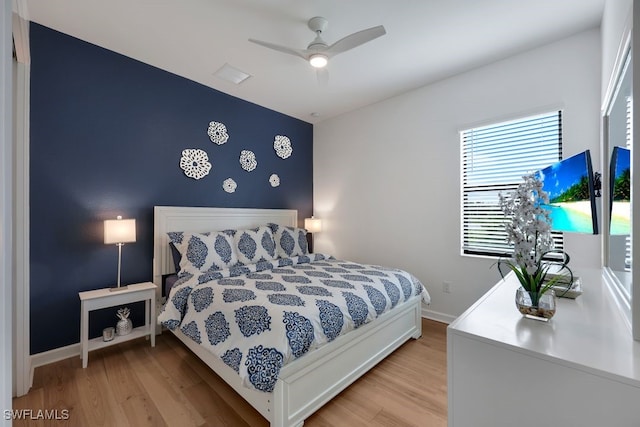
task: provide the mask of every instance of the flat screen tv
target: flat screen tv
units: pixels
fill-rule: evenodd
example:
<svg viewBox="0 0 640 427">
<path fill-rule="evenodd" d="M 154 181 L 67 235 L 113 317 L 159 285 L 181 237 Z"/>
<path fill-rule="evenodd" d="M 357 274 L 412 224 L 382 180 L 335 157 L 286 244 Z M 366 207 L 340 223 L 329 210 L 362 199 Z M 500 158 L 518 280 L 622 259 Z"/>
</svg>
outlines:
<svg viewBox="0 0 640 427">
<path fill-rule="evenodd" d="M 631 220 L 630 165 L 630 149 L 615 146 L 613 149 L 610 166 L 610 177 L 609 181 L 610 197 L 610 235 L 630 235 L 631 231 Z"/>
<path fill-rule="evenodd" d="M 539 171 L 536 175 L 543 181 L 543 190 L 549 194 L 549 204 L 542 206 L 550 211 L 550 216 L 552 221 L 551 228 L 556 231 L 597 234 L 598 230 L 592 166 L 591 162 L 590 151 L 588 150 L 553 164 Z"/>
</svg>

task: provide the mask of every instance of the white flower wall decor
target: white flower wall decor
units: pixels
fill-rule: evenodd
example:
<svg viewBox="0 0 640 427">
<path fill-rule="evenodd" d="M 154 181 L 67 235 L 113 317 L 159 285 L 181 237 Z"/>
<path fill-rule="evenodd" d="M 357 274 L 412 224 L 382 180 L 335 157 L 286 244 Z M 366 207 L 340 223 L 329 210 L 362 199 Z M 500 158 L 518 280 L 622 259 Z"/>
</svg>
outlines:
<svg viewBox="0 0 640 427">
<path fill-rule="evenodd" d="M 193 148 L 183 150 L 180 162 L 180 166 L 186 176 L 198 180 L 208 175 L 212 167 L 207 154 L 204 150 Z M 229 139 L 229 134 L 225 124 L 217 121 L 210 121 L 208 126 L 207 133 L 212 143 L 219 145 L 225 144 Z M 275 135 L 273 145 L 274 151 L 279 158 L 284 159 L 291 157 L 293 150 L 290 138 L 284 135 Z M 241 150 L 239 158 L 240 165 L 245 171 L 250 172 L 254 171 L 258 164 L 255 152 L 250 150 Z M 229 177 L 222 182 L 222 186 L 225 192 L 230 193 L 235 193 L 238 183 L 231 177 Z M 270 186 L 274 188 L 281 186 L 280 176 L 276 173 L 272 173 L 269 177 Z"/>
<path fill-rule="evenodd" d="M 182 152 L 182 156 L 180 160 L 180 166 L 186 176 L 198 180 L 209 174 L 212 166 L 209 161 L 207 153 L 200 149 L 184 149 Z"/>
<path fill-rule="evenodd" d="M 287 136 L 277 135 L 276 134 L 273 146 L 276 153 L 280 158 L 285 159 L 291 156 L 292 152 L 292 148 L 290 139 Z"/>
<path fill-rule="evenodd" d="M 218 145 L 222 145 L 222 144 L 226 143 L 229 137 L 226 126 L 222 123 L 214 121 L 210 121 L 208 129 L 208 134 L 212 142 Z"/>
<path fill-rule="evenodd" d="M 230 193 L 234 193 L 237 187 L 237 183 L 231 178 L 227 178 L 223 183 L 223 188 L 225 192 Z"/>
<path fill-rule="evenodd" d="M 254 152 L 249 150 L 242 150 L 239 160 L 240 164 L 243 169 L 249 172 L 254 170 L 257 166 L 257 162 L 256 157 Z"/>
</svg>

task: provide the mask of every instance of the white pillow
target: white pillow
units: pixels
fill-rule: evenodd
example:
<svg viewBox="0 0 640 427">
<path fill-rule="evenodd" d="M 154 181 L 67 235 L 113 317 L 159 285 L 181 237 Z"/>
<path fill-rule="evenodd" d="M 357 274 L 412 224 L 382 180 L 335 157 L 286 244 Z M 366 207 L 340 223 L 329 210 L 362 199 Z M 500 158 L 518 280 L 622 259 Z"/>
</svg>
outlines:
<svg viewBox="0 0 640 427">
<path fill-rule="evenodd" d="M 238 261 L 244 264 L 254 264 L 261 261 L 268 261 L 276 258 L 276 247 L 272 231 L 268 226 L 261 226 L 255 229 L 239 230 L 236 231 L 234 237 L 234 248 L 237 254 Z"/>
<path fill-rule="evenodd" d="M 307 232 L 305 229 L 278 225 L 270 222 L 269 226 L 273 232 L 276 245 L 276 253 L 279 258 L 284 258 L 304 255 L 308 254 L 308 244 L 306 236 Z"/>
<path fill-rule="evenodd" d="M 211 233 L 171 233 L 170 237 L 176 247 L 181 254 L 180 267 L 180 271 L 193 272 L 204 272 L 225 269 L 237 265 L 238 261 L 237 255 L 234 249 L 235 244 L 232 236 L 223 232 L 213 232 Z"/>
</svg>

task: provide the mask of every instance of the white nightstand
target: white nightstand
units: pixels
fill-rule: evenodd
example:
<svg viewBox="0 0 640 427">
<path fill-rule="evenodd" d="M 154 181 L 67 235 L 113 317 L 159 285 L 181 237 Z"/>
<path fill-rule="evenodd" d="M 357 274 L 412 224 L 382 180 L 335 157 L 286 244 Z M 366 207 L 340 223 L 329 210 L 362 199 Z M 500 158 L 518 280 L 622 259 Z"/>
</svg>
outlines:
<svg viewBox="0 0 640 427">
<path fill-rule="evenodd" d="M 128 285 L 127 289 L 118 291 L 110 291 L 109 288 L 80 292 L 79 297 L 81 301 L 81 356 L 83 368 L 87 367 L 89 351 L 141 337 L 150 336 L 151 347 L 155 347 L 155 336 L 156 306 L 155 302 L 156 294 L 156 284 L 149 282 Z M 123 336 L 116 335 L 112 341 L 104 342 L 101 336 L 90 340 L 88 336 L 89 332 L 89 312 L 94 310 L 137 302 L 145 300 L 145 326 L 135 327 L 131 333 Z"/>
</svg>

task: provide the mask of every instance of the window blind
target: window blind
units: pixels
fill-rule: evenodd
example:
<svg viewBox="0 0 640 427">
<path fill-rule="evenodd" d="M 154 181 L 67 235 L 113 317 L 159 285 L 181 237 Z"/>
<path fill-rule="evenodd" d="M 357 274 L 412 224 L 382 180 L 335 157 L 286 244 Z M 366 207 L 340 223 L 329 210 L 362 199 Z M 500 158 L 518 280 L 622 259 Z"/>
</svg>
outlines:
<svg viewBox="0 0 640 427">
<path fill-rule="evenodd" d="M 520 119 L 474 128 L 460 132 L 461 141 L 462 193 L 462 254 L 497 256 L 509 256 L 512 252 L 504 227 L 505 217 L 499 205 L 499 192 L 507 193 L 515 189 L 522 181 L 522 176 L 546 167 L 562 159 L 562 111 L 556 111 Z M 556 249 L 563 249 L 562 232 L 553 232 Z"/>
<path fill-rule="evenodd" d="M 633 134 L 633 106 L 632 97 L 628 96 L 626 99 L 626 148 L 630 149 L 632 148 Z M 631 271 L 632 261 L 632 250 L 631 237 L 629 234 L 625 239 L 625 265 L 624 269 L 629 272 Z"/>
</svg>

